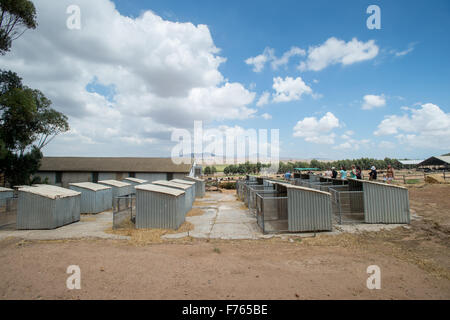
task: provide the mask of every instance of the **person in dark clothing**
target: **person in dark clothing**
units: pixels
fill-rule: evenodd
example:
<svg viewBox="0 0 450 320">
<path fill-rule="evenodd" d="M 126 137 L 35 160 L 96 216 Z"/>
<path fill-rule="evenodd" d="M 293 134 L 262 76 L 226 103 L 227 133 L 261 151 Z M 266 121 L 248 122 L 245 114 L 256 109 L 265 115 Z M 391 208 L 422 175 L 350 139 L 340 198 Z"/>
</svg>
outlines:
<svg viewBox="0 0 450 320">
<path fill-rule="evenodd" d="M 373 166 L 372 165 L 371 170 L 369 174 L 369 180 L 377 180 L 377 171 L 375 166 Z"/>
<path fill-rule="evenodd" d="M 336 167 L 332 167 L 332 178 L 335 179 L 337 178 L 338 173 L 335 168 Z"/>
<path fill-rule="evenodd" d="M 356 179 L 362 179 L 362 171 L 360 167 L 358 166 L 356 166 Z"/>
</svg>

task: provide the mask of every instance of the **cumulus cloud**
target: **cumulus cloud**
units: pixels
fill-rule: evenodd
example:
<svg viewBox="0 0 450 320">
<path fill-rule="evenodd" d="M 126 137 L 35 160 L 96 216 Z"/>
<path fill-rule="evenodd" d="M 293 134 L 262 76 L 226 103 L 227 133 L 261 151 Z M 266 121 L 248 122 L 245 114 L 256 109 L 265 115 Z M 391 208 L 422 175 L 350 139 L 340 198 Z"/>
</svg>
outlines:
<svg viewBox="0 0 450 320">
<path fill-rule="evenodd" d="M 66 26 L 66 8 L 74 2 L 70 0 L 51 1 L 35 0 L 39 25 L 36 30 L 26 32 L 23 36 L 14 42 L 12 51 L 2 58 L 2 68 L 14 70 L 23 78 L 25 84 L 43 91 L 53 102 L 56 109 L 68 115 L 72 131 L 60 137 L 49 148 L 80 151 L 66 141 L 88 141 L 92 143 L 104 143 L 105 148 L 119 141 L 137 145 L 148 144 L 165 139 L 170 139 L 170 131 L 177 127 L 192 127 L 194 119 L 208 121 L 230 119 L 245 119 L 253 116 L 257 111 L 248 107 L 254 100 L 255 94 L 239 83 L 228 82 L 218 69 L 227 60 L 219 55 L 220 51 L 215 45 L 207 26 L 167 21 L 150 11 L 144 11 L 137 19 L 121 15 L 110 0 L 79 0 L 75 3 L 81 7 L 81 30 L 69 30 Z M 86 87 L 92 83 L 114 89 L 111 97 Z"/>
<path fill-rule="evenodd" d="M 266 119 L 264 120 L 268 120 L 272 119 L 272 116 L 270 114 L 266 113 L 264 113 L 263 115 L 262 113 L 262 118 Z"/>
<path fill-rule="evenodd" d="M 306 141 L 319 144 L 334 144 L 336 135 L 332 130 L 339 127 L 340 125 L 339 119 L 335 117 L 333 113 L 329 112 L 319 119 L 315 117 L 307 117 L 302 120 L 298 122 L 294 128 L 293 136 L 296 137 L 304 138 Z"/>
<path fill-rule="evenodd" d="M 302 56 L 306 55 L 306 51 L 300 48 L 293 46 L 292 48 L 284 53 L 281 58 L 277 58 L 275 54 L 275 50 L 269 47 L 265 48 L 263 53 L 254 57 L 251 57 L 245 60 L 245 63 L 253 66 L 253 71 L 258 73 L 262 71 L 266 64 L 270 62 L 273 70 L 277 70 L 280 66 L 287 65 L 292 57 L 298 56 Z"/>
<path fill-rule="evenodd" d="M 261 107 L 269 103 L 270 101 L 270 93 L 265 91 L 260 97 L 256 105 L 259 107 Z"/>
<path fill-rule="evenodd" d="M 266 63 L 274 59 L 274 49 L 270 48 L 265 48 L 264 52 L 261 54 L 257 56 L 253 57 L 251 57 L 245 60 L 245 63 L 253 66 L 253 71 L 259 73 L 257 72 L 261 72 L 264 68 Z"/>
<path fill-rule="evenodd" d="M 362 109 L 365 110 L 370 110 L 376 108 L 384 107 L 386 104 L 386 100 L 384 96 L 385 95 L 365 95 L 363 98 L 364 101 L 362 105 Z"/>
<path fill-rule="evenodd" d="M 438 106 L 428 102 L 417 109 L 411 108 L 404 111 L 408 112 L 400 116 L 396 115 L 387 116 L 379 125 L 377 130 L 373 133 L 378 136 L 391 135 L 395 135 L 399 142 L 406 144 L 412 147 L 433 147 L 437 149 L 450 149 L 450 113 L 446 113 Z"/>
<path fill-rule="evenodd" d="M 285 79 L 279 77 L 274 78 L 273 89 L 276 91 L 273 95 L 273 101 L 278 103 L 279 102 L 287 102 L 299 100 L 301 99 L 302 95 L 307 94 L 312 95 L 313 93 L 312 89 L 305 83 L 301 77 L 294 78 L 290 77 L 286 77 Z"/>
<path fill-rule="evenodd" d="M 355 38 L 348 42 L 332 37 L 331 37 L 321 45 L 309 48 L 308 53 L 307 60 L 300 63 L 299 68 L 302 71 L 310 70 L 315 71 L 320 71 L 331 65 L 339 64 L 344 65 L 350 65 L 359 62 L 375 58 L 379 54 L 379 49 L 374 40 L 370 40 L 366 42 L 360 41 Z"/>
</svg>

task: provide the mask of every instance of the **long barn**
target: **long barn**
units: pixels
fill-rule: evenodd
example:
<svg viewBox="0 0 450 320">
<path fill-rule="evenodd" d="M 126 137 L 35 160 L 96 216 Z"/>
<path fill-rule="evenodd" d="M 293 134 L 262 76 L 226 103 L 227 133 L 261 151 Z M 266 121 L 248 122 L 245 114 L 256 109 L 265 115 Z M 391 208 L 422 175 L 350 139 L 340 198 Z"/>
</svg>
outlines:
<svg viewBox="0 0 450 320">
<path fill-rule="evenodd" d="M 96 183 L 103 180 L 123 180 L 129 177 L 146 180 L 150 183 L 159 180 L 164 180 L 181 179 L 190 173 L 192 165 L 188 164 L 174 164 L 170 158 L 129 158 L 83 157 L 43 157 L 40 168 L 38 172 L 35 176 L 39 176 L 43 182 L 67 188 L 70 183 L 89 182 Z"/>
</svg>

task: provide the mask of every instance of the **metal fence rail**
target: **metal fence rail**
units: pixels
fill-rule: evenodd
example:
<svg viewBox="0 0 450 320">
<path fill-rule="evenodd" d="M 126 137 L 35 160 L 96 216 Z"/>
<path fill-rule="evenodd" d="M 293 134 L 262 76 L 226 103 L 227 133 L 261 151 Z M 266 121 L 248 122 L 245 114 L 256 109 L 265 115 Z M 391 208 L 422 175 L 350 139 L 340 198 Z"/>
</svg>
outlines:
<svg viewBox="0 0 450 320">
<path fill-rule="evenodd" d="M 131 195 L 129 196 L 125 196 L 117 197 L 113 199 L 113 229 L 128 228 L 134 228 L 136 220 L 136 195 Z"/>
<path fill-rule="evenodd" d="M 6 198 L 0 199 L 0 229 L 15 229 L 16 227 L 17 211 L 17 197 L 14 197 L 10 198 Z"/>
<path fill-rule="evenodd" d="M 279 197 L 276 192 L 268 192 L 266 193 L 256 193 L 256 214 L 258 226 L 261 228 L 264 234 L 269 233 L 273 233 L 288 232 L 288 197 Z"/>
<path fill-rule="evenodd" d="M 335 221 L 339 224 L 345 224 L 364 223 L 364 191 L 349 191 L 348 186 L 335 186 L 329 188 L 329 192 L 331 195 L 333 214 Z"/>
<path fill-rule="evenodd" d="M 256 215 L 256 200 L 257 194 L 276 194 L 276 192 L 272 186 L 257 185 L 255 186 L 250 186 L 249 189 L 249 194 L 248 203 L 249 213 L 255 215 Z"/>
</svg>

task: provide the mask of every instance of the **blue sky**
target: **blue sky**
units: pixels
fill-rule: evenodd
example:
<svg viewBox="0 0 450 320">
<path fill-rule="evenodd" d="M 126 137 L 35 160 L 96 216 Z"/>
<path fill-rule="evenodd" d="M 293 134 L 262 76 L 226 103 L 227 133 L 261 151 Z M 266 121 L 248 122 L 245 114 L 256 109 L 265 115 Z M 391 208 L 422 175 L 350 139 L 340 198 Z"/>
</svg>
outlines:
<svg viewBox="0 0 450 320">
<path fill-rule="evenodd" d="M 62 97 L 67 90 L 54 83 L 42 84 L 24 70 L 24 79 L 49 93 L 56 106 L 68 112 L 73 130 L 69 136 L 55 138 L 55 144 L 44 151 L 48 155 L 95 155 L 168 156 L 171 148 L 166 148 L 169 128 L 192 128 L 195 114 L 183 109 L 196 99 L 195 88 L 201 87 L 215 97 L 222 87 L 225 97 L 236 96 L 229 108 L 202 92 L 200 97 L 212 103 L 191 107 L 199 112 L 231 114 L 223 118 L 201 114 L 206 127 L 237 127 L 247 129 L 280 129 L 281 157 L 302 159 L 317 158 L 335 159 L 342 158 L 373 157 L 421 158 L 450 152 L 450 55 L 450 1 L 207 1 L 162 1 L 114 0 L 115 9 L 109 6 L 109 0 L 101 0 L 93 6 L 87 1 L 66 1 L 80 5 L 84 26 L 72 44 L 60 44 L 61 39 L 42 22 L 38 34 L 63 53 L 54 56 L 60 61 L 73 59 L 83 75 L 73 79 L 72 88 L 79 88 L 79 97 Z M 114 36 L 125 41 L 134 35 L 115 30 L 111 41 L 103 45 L 101 35 L 87 34 L 109 21 L 107 16 L 126 24 L 126 17 L 144 30 L 135 43 L 118 51 L 144 65 L 153 54 L 173 50 L 154 44 L 167 36 L 172 46 L 190 47 L 195 57 L 189 56 L 196 68 L 184 65 L 177 71 L 163 72 L 157 67 L 145 70 L 146 88 L 131 93 L 132 80 L 120 80 L 131 73 L 139 73 L 139 67 L 131 66 L 111 54 L 114 50 Z M 381 10 L 381 30 L 368 30 L 366 9 L 371 5 L 378 5 Z M 20 59 L 38 64 L 44 57 L 26 58 L 26 44 L 20 43 L 9 59 L 9 64 L 15 67 Z M 104 115 L 101 121 L 93 121 L 100 127 L 96 131 L 84 124 L 88 114 Z M 45 1 L 39 0 L 37 14 L 55 20 Z M 259 56 L 267 60 L 258 72 L 249 59 Z M 116 121 L 131 123 L 136 133 L 123 133 L 129 129 L 125 124 L 119 129 L 110 124 Z M 298 51 L 285 64 L 278 60 L 292 48 Z M 204 52 L 211 66 L 204 69 L 201 62 L 194 61 L 196 54 L 203 57 Z M 173 31 L 170 27 L 194 25 L 194 31 Z M 186 102 L 174 102 L 186 87 L 185 94 L 191 96 Z M 154 122 L 147 128 L 136 119 L 145 117 Z M 71 56 L 66 49 L 74 43 L 78 46 Z M 98 48 L 89 51 L 96 36 L 99 40 Z M 259 107 L 258 101 L 265 92 L 267 101 Z M 149 9 L 155 16 L 140 20 Z M 155 96 L 144 98 L 145 90 L 155 92 Z M 152 78 L 152 74 L 160 72 L 165 79 Z M 206 25 L 210 38 L 198 25 Z M 133 55 L 139 50 L 147 51 L 141 56 Z M 152 104 L 151 108 L 138 109 L 147 103 Z M 212 61 L 218 57 L 226 59 L 219 63 Z M 83 141 L 74 146 L 66 141 Z M 158 31 L 167 27 L 161 39 Z M 280 63 L 276 69 L 270 64 L 276 61 Z M 184 76 L 190 73 L 193 77 L 184 81 Z M 20 42 L 34 35 L 30 32 Z M 164 112 L 171 116 L 171 120 L 164 118 Z M 368 52 L 357 50 L 362 45 Z M 155 22 L 154 18 L 159 16 L 163 20 Z M 232 90 L 225 85 L 235 85 Z M 217 53 L 212 47 L 221 49 Z M 136 118 L 123 118 L 132 115 Z"/>
<path fill-rule="evenodd" d="M 324 96 L 317 100 L 310 97 L 288 103 L 264 106 L 263 110 L 272 115 L 271 123 L 261 118 L 229 122 L 228 125 L 261 128 L 281 128 L 282 156 L 291 157 L 310 157 L 300 150 L 305 149 L 320 157 L 344 156 L 349 152 L 332 152 L 328 146 L 310 144 L 292 136 L 292 128 L 300 118 L 320 115 L 330 111 L 346 124 L 340 131 L 353 130 L 358 139 L 374 139 L 373 133 L 386 114 L 402 114 L 401 107 L 428 102 L 438 105 L 443 110 L 449 113 L 450 89 L 450 66 L 448 33 L 450 29 L 450 2 L 443 1 L 329 1 L 198 1 L 194 3 L 185 1 L 133 1 L 116 1 L 118 10 L 126 15 L 137 16 L 144 10 L 152 10 L 168 20 L 208 25 L 216 45 L 227 61 L 220 69 L 226 77 L 248 85 L 255 84 L 257 93 L 271 89 L 273 77 L 300 76 L 309 83 L 314 80 L 320 81 L 313 89 Z M 348 66 L 335 65 L 318 72 L 312 71 L 302 73 L 295 69 L 295 61 L 276 71 L 267 68 L 257 75 L 243 62 L 248 58 L 261 53 L 267 46 L 274 49 L 279 56 L 293 46 L 304 48 L 321 44 L 332 36 L 348 42 L 353 38 L 363 41 L 374 39 L 381 51 L 375 59 Z M 388 156 L 424 158 L 436 151 L 425 148 L 419 150 L 409 147 L 384 150 Z M 376 110 L 361 110 L 361 100 L 365 94 L 383 94 L 387 97 L 386 106 Z M 371 15 L 366 13 L 367 7 L 373 4 L 380 6 L 382 28 L 378 30 L 368 30 L 365 20 Z M 383 156 L 383 150 L 350 150 L 349 156 Z M 392 49 L 399 53 L 413 46 L 414 50 L 402 57 L 389 53 Z M 395 138 L 378 138 L 374 140 L 396 142 Z"/>
</svg>

